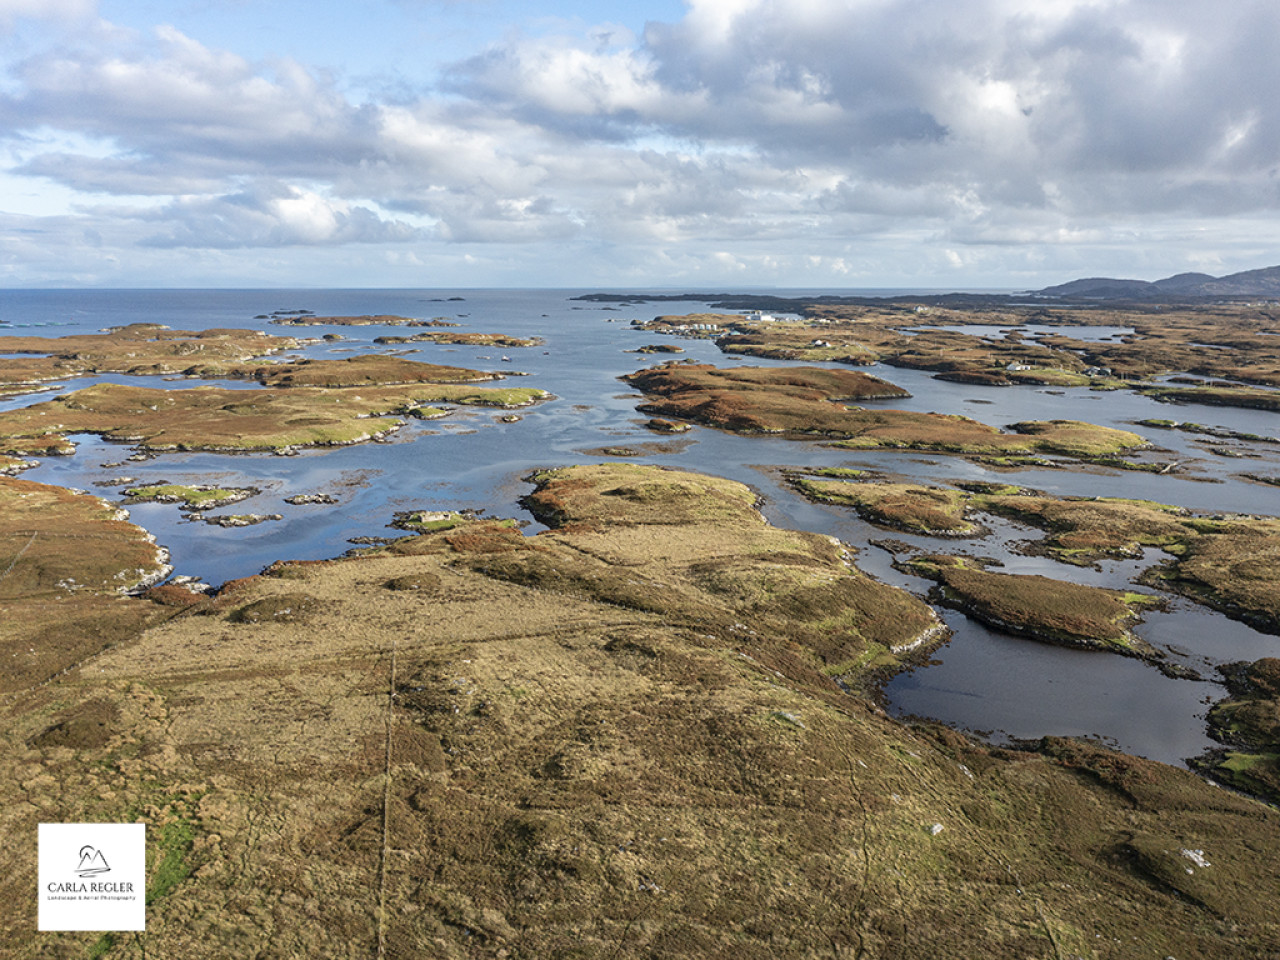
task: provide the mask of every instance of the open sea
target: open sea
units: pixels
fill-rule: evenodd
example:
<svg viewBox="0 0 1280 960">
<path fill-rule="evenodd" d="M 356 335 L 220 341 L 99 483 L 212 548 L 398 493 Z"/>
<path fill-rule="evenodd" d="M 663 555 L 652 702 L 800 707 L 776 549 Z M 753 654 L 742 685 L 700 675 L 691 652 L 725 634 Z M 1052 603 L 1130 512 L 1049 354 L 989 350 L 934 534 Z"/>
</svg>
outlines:
<svg viewBox="0 0 1280 960">
<path fill-rule="evenodd" d="M 1086 570 L 1016 553 L 1017 541 L 1037 538 L 1037 532 L 996 521 L 985 539 L 936 541 L 873 527 L 847 509 L 809 503 L 782 483 L 778 467 L 819 465 L 872 469 L 932 483 L 979 480 L 1016 483 L 1055 494 L 1145 498 L 1204 512 L 1280 513 L 1280 489 L 1242 480 L 1240 472 L 1280 473 L 1280 444 L 1234 444 L 1244 459 L 1216 457 L 1191 435 L 1132 427 L 1141 418 L 1181 419 L 1264 436 L 1280 436 L 1280 416 L 1262 411 L 1204 406 L 1177 409 L 1134 394 L 1034 387 L 989 388 L 935 380 L 926 372 L 880 366 L 860 368 L 908 389 L 911 399 L 879 402 L 890 407 L 964 414 L 996 426 L 1029 419 L 1069 418 L 1138 431 L 1193 466 L 1188 474 L 1164 476 L 1109 470 L 1037 470 L 998 473 L 960 458 L 907 452 L 856 453 L 827 449 L 816 442 L 737 436 L 702 427 L 677 438 L 651 434 L 636 407 L 643 399 L 618 377 L 665 359 L 632 352 L 647 343 L 679 343 L 687 358 L 722 365 L 787 365 L 723 355 L 710 340 L 672 340 L 631 328 L 630 320 L 708 310 L 703 301 L 613 305 L 573 300 L 587 290 L 0 290 L 0 335 L 66 336 L 137 322 L 160 323 L 177 329 L 250 328 L 306 339 L 337 333 L 343 340 L 310 344 L 289 355 L 330 359 L 388 351 L 422 361 L 528 375 L 507 382 L 548 390 L 555 398 L 518 412 L 520 422 L 502 423 L 506 411 L 459 407 L 447 419 L 411 423 L 384 442 L 280 455 L 165 454 L 143 462 L 128 462 L 129 446 L 80 434 L 75 456 L 49 458 L 20 476 L 120 499 L 112 478 L 256 487 L 260 494 L 217 512 L 279 514 L 283 519 L 241 529 L 188 522 L 175 505 L 132 504 L 130 516 L 169 549 L 176 572 L 215 584 L 258 572 L 277 559 L 324 559 L 345 553 L 352 538 L 396 536 L 387 526 L 399 511 L 469 509 L 528 520 L 527 535 L 541 530 L 520 503 L 533 486 L 523 478 L 537 468 L 609 460 L 602 448 L 630 447 L 639 455 L 627 458 L 741 480 L 758 492 L 770 523 L 834 535 L 852 546 L 863 571 L 923 596 L 931 584 L 891 568 L 892 557 L 870 541 L 890 538 L 1001 559 L 1005 570 L 1120 588 L 1161 555 Z M 1226 695 L 1213 667 L 1226 662 L 1280 655 L 1280 640 L 1179 598 L 1171 598 L 1166 612 L 1150 613 L 1136 632 L 1204 679 L 1172 679 L 1141 661 L 1059 648 L 991 631 L 953 611 L 942 612 L 954 636 L 926 662 L 890 680 L 882 692 L 891 713 L 934 718 L 998 741 L 1056 735 L 1092 737 L 1132 753 L 1178 764 L 1212 746 L 1203 723 L 1209 703 Z M 374 337 L 413 333 L 400 326 L 273 326 L 260 316 L 301 309 L 323 316 L 386 314 L 457 322 L 461 331 L 543 338 L 535 348 L 488 348 L 427 344 L 376 346 Z M 55 391 L 0 403 L 10 410 L 102 380 L 186 389 L 202 381 L 106 376 L 59 383 Z M 308 493 L 331 493 L 337 505 L 288 505 L 283 498 Z M 885 296 L 892 291 L 805 291 Z M 1123 331 L 1094 329 L 1090 337 L 1119 336 Z"/>
</svg>

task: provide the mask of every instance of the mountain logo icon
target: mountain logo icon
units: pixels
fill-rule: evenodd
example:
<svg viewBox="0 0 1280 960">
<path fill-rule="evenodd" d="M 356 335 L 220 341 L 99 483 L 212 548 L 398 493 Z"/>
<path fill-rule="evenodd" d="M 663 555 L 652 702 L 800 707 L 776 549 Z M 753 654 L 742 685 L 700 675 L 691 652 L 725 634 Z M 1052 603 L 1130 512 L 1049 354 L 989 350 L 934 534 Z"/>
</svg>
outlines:
<svg viewBox="0 0 1280 960">
<path fill-rule="evenodd" d="M 74 873 L 82 877 L 95 876 L 110 871 L 110 867 L 101 851 L 90 845 L 84 845 L 80 851 L 80 862 Z"/>
</svg>

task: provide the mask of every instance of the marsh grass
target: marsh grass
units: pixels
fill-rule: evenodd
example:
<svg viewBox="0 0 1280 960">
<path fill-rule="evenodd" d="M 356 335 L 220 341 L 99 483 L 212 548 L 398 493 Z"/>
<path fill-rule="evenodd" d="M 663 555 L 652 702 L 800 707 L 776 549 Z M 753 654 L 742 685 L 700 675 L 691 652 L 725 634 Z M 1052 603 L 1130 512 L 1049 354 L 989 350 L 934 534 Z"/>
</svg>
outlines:
<svg viewBox="0 0 1280 960">
<path fill-rule="evenodd" d="M 143 486 L 125 488 L 122 494 L 133 501 L 153 501 L 165 503 L 180 503 L 187 509 L 197 510 L 212 509 L 240 501 L 258 493 L 255 488 L 224 488 L 207 485 L 151 484 Z"/>
<path fill-rule="evenodd" d="M 623 378 L 649 397 L 641 409 L 648 413 L 695 421 L 736 432 L 829 438 L 832 446 L 853 449 L 914 449 L 956 453 L 997 455 L 1051 453 L 1080 458 L 1111 455 L 1146 442 L 1131 432 L 1068 420 L 1018 423 L 1010 434 L 963 416 L 851 407 L 842 401 L 898 397 L 904 393 L 890 383 L 853 371 L 801 368 L 716 368 L 704 365 L 673 364 L 637 372 Z"/>
<path fill-rule="evenodd" d="M 1143 395 L 1162 402 L 1175 402 L 1240 407 L 1280 412 L 1280 392 L 1250 387 L 1221 387 L 1215 386 L 1193 387 L 1177 387 L 1149 386 L 1139 390 Z"/>
<path fill-rule="evenodd" d="M 1197 766 L 1214 777 L 1237 788 L 1266 797 L 1271 803 L 1280 803 L 1280 659 L 1264 658 L 1252 663 L 1231 664 L 1222 668 L 1231 695 L 1211 708 L 1207 718 L 1211 735 L 1229 748 L 1201 759 Z"/>
<path fill-rule="evenodd" d="M 118 819 L 139 811 L 160 841 L 150 867 L 157 884 L 146 933 L 129 945 L 152 956 L 373 956 L 384 941 L 389 956 L 647 958 L 989 957 L 995 960 L 1096 952 L 1097 934 L 1121 938 L 1131 954 L 1221 957 L 1266 955 L 1278 931 L 1267 892 L 1280 882 L 1280 814 L 1179 770 L 1072 741 L 1048 740 L 1035 752 L 991 748 L 939 727 L 902 725 L 831 678 L 901 661 L 888 652 L 910 616 L 933 617 L 923 602 L 859 574 L 829 538 L 768 527 L 751 506 L 750 490 L 723 480 L 617 463 L 541 474 L 540 488 L 559 509 L 561 524 L 530 539 L 482 520 L 401 540 L 348 560 L 278 565 L 273 575 L 242 579 L 153 630 L 136 630 L 85 669 L 56 678 L 10 707 L 12 750 L 0 751 L 1 834 L 17 853 L 0 889 L 16 908 L 0 915 L 0 937 L 19 952 L 85 955 L 98 934 L 35 934 L 33 825 L 42 817 Z M 301 594 L 319 601 L 303 622 L 241 621 L 235 611 Z M 38 741 L 42 731 L 91 715 L 107 722 L 105 748 Z M 1183 845 L 1208 850 L 1214 867 L 1187 877 L 1175 857 Z M 669 524 L 646 489 L 671 492 L 685 524 Z M 520 571 L 530 556 L 539 558 L 518 583 L 486 570 Z M 399 578 L 419 578 L 430 591 L 384 588 Z"/>
<path fill-rule="evenodd" d="M 1143 606 L 1151 605 L 1156 599 L 1145 595 L 1082 585 L 1041 576 L 994 573 L 979 568 L 962 558 L 946 556 L 921 556 L 902 563 L 903 569 L 936 580 L 942 587 L 940 594 L 942 601 L 1002 630 L 1061 645 L 1110 651 L 1151 657 L 1155 651 L 1131 634 L 1128 627 Z"/>
<path fill-rule="evenodd" d="M 492 391 L 466 386 L 431 384 L 338 389 L 295 387 L 250 391 L 205 387 L 183 390 L 165 390 L 108 384 L 95 385 L 54 399 L 0 415 L 0 450 L 21 453 L 69 444 L 65 435 L 81 432 L 98 433 L 110 440 L 132 442 L 146 450 L 207 450 L 230 451 L 283 450 L 296 447 L 352 444 L 368 440 L 396 430 L 403 423 L 393 414 L 412 413 L 431 402 L 501 406 L 528 405 L 545 396 L 542 390 L 509 388 Z"/>
<path fill-rule="evenodd" d="M 813 499 L 855 507 L 863 518 L 876 523 L 911 532 L 939 535 L 971 535 L 980 531 L 980 527 L 965 518 L 965 509 L 970 497 L 961 490 L 896 483 L 853 483 L 837 480 L 813 480 L 796 476 L 790 478 L 792 485 Z"/>
</svg>

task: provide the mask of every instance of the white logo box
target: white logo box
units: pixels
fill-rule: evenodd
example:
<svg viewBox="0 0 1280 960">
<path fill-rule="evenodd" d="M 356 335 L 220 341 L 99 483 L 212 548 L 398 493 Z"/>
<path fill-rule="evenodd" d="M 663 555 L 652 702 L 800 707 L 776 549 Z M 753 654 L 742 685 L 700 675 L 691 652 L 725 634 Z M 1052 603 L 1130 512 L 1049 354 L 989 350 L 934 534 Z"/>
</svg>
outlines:
<svg viewBox="0 0 1280 960">
<path fill-rule="evenodd" d="M 45 931 L 140 931 L 145 929 L 146 868 L 145 823 L 41 823 L 38 828 L 38 930 Z"/>
</svg>

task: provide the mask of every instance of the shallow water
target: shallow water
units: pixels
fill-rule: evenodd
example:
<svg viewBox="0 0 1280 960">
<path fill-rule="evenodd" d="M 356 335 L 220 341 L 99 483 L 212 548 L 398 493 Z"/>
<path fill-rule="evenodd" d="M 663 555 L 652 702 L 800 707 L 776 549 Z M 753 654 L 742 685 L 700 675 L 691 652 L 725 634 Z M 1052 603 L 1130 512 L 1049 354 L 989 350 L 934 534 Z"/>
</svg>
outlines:
<svg viewBox="0 0 1280 960">
<path fill-rule="evenodd" d="M 915 543 L 923 549 L 997 557 L 1008 572 L 1041 574 L 1095 585 L 1122 586 L 1160 554 L 1088 569 L 1010 552 L 1012 544 L 1039 536 L 1035 531 L 991 519 L 987 537 L 939 541 L 872 527 L 847 509 L 809 503 L 787 487 L 773 466 L 853 466 L 934 483 L 974 480 L 1011 482 L 1056 494 L 1147 498 L 1199 510 L 1280 513 L 1280 489 L 1247 482 L 1239 472 L 1280 472 L 1280 445 L 1212 440 L 1212 445 L 1237 447 L 1250 458 L 1230 459 L 1209 454 L 1204 437 L 1132 426 L 1144 417 L 1186 420 L 1267 436 L 1280 432 L 1280 418 L 1264 411 L 1162 404 L 1128 392 L 1053 391 L 1031 386 L 988 388 L 935 380 L 927 372 L 881 366 L 866 369 L 911 391 L 911 399 L 878 402 L 878 406 L 961 413 L 998 426 L 1029 419 L 1079 419 L 1137 431 L 1165 450 L 1149 458 L 1187 461 L 1188 474 L 1163 476 L 1107 469 L 998 472 L 959 458 L 915 453 L 839 451 L 814 442 L 741 437 L 701 428 L 681 437 L 662 437 L 644 429 L 639 394 L 616 378 L 665 359 L 628 352 L 648 343 L 679 343 L 686 358 L 726 365 L 785 363 L 724 356 L 711 341 L 669 339 L 630 328 L 629 320 L 706 310 L 701 301 L 618 306 L 571 301 L 576 291 L 299 290 L 295 291 L 0 291 L 0 315 L 12 326 L 57 324 L 46 335 L 59 336 L 135 322 L 159 322 L 176 328 L 249 327 L 303 339 L 339 334 L 343 342 L 313 342 L 290 354 L 334 358 L 368 352 L 402 353 L 429 362 L 531 374 L 504 382 L 549 390 L 556 398 L 520 412 L 520 423 L 500 423 L 505 411 L 461 407 L 445 420 L 411 423 L 385 442 L 302 452 L 295 456 L 170 453 L 137 463 L 129 446 L 78 435 L 76 456 L 48 458 L 24 478 L 84 489 L 118 502 L 121 488 L 99 485 L 116 478 L 257 487 L 259 495 L 215 512 L 281 514 L 283 519 L 232 530 L 190 521 L 173 505 L 136 504 L 127 509 L 171 551 L 176 571 L 214 584 L 257 572 L 275 560 L 328 558 L 348 550 L 350 538 L 397 535 L 387 525 L 400 510 L 469 508 L 529 520 L 519 501 L 532 487 L 521 478 L 540 467 L 600 461 L 599 447 L 640 447 L 644 455 L 632 459 L 726 476 L 753 486 L 771 523 L 829 533 L 854 546 L 863 570 L 923 596 L 930 584 L 891 568 L 891 555 L 868 544 L 884 537 Z M 1177 661 L 1202 673 L 1206 681 L 1171 680 L 1146 664 L 1107 654 L 1081 653 L 993 633 L 950 610 L 944 615 L 956 634 L 926 665 L 899 676 L 884 688 L 891 711 L 935 717 L 964 728 L 1022 739 L 1052 734 L 1093 736 L 1157 759 L 1177 762 L 1207 747 L 1203 717 L 1207 700 L 1223 695 L 1212 666 L 1232 660 L 1280 654 L 1280 640 L 1177 599 L 1166 612 L 1149 614 L 1138 632 Z M 462 330 L 542 337 L 545 343 L 528 349 L 421 344 L 378 346 L 373 338 L 415 332 L 397 326 L 284 326 L 253 319 L 258 315 L 299 308 L 321 315 L 391 314 L 455 319 Z M 190 387 L 201 381 L 111 376 L 60 382 L 52 392 L 0 402 L 0 410 L 23 406 L 101 380 L 164 388 Z M 338 497 L 338 505 L 288 505 L 284 497 L 322 491 Z M 1106 329 L 1050 327 L 1046 331 L 1093 339 Z M 218 380 L 219 385 L 251 390 L 256 384 Z"/>
<path fill-rule="evenodd" d="M 967 324 L 933 325 L 916 329 L 932 330 L 961 333 L 981 338 L 1004 339 L 1010 332 L 1019 332 L 1026 340 L 1045 336 L 1060 335 L 1087 342 L 1101 342 L 1119 340 L 1136 332 L 1133 328 L 1107 325 L 1087 326 L 1063 326 L 1030 323 L 1017 325 Z"/>
</svg>

